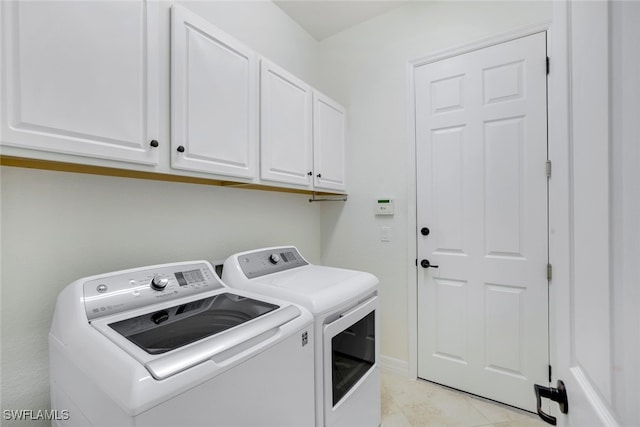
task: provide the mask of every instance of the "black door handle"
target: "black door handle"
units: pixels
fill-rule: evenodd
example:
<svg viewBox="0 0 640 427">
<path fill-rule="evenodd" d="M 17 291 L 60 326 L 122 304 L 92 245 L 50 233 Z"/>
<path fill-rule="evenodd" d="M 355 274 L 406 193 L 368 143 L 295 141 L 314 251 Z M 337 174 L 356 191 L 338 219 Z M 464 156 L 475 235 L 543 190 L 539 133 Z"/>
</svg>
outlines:
<svg viewBox="0 0 640 427">
<path fill-rule="evenodd" d="M 426 227 L 422 227 L 421 230 L 421 234 L 424 236 L 426 236 L 430 234 L 430 232 L 429 228 Z"/>
<path fill-rule="evenodd" d="M 534 391 L 536 396 L 537 406 L 537 413 L 542 420 L 552 425 L 556 425 L 557 421 L 556 417 L 550 416 L 542 411 L 541 402 L 542 397 L 550 399 L 558 403 L 561 413 L 566 414 L 568 413 L 568 400 L 565 385 L 561 380 L 557 380 L 557 388 L 545 387 L 534 383 Z"/>
<path fill-rule="evenodd" d="M 440 266 L 431 264 L 429 260 L 427 259 L 422 259 L 420 263 L 423 268 L 440 268 L 438 267 Z"/>
</svg>

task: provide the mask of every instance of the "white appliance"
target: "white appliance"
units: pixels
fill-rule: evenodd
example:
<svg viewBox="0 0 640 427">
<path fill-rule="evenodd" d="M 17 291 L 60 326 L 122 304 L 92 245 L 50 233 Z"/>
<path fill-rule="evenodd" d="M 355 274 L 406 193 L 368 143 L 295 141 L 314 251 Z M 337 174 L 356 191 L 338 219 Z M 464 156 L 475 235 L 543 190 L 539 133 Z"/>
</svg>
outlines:
<svg viewBox="0 0 640 427">
<path fill-rule="evenodd" d="M 205 261 L 166 264 L 127 270 L 79 279 L 68 286 L 59 294 L 49 337 L 52 411 L 57 415 L 56 425 L 92 426 L 314 426 L 314 343 L 313 316 L 303 307 L 274 298 L 228 288 L 214 274 L 211 264 Z"/>
<path fill-rule="evenodd" d="M 240 253 L 231 256 L 224 262 L 222 273 L 223 281 L 232 287 L 295 302 L 309 309 L 314 316 L 315 332 L 316 426 L 339 427 L 372 427 L 380 425 L 380 378 L 378 362 L 379 358 L 378 279 L 369 273 L 309 264 L 295 247 L 273 247 Z"/>
</svg>

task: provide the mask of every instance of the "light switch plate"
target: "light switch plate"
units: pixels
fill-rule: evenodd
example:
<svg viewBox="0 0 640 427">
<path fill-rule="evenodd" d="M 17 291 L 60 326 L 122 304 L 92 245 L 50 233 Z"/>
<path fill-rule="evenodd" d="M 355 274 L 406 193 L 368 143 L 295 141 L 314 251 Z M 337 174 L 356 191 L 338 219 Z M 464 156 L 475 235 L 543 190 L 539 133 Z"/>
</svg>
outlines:
<svg viewBox="0 0 640 427">
<path fill-rule="evenodd" d="M 391 234 L 390 236 L 391 231 L 389 226 L 381 226 L 380 229 L 380 241 L 383 242 L 390 242 L 391 240 Z"/>
</svg>

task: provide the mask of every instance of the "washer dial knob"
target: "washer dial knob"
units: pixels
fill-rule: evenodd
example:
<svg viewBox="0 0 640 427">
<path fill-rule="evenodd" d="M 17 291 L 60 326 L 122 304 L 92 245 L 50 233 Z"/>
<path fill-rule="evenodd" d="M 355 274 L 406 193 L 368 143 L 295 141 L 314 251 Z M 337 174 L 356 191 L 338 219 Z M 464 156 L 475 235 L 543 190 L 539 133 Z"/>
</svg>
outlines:
<svg viewBox="0 0 640 427">
<path fill-rule="evenodd" d="M 276 264 L 280 262 L 281 258 L 277 253 L 274 253 L 270 255 L 269 259 L 272 264 Z"/>
<path fill-rule="evenodd" d="M 163 290 L 165 289 L 169 282 L 169 279 L 166 277 L 158 276 L 154 276 L 151 282 L 151 288 L 158 291 Z"/>
</svg>

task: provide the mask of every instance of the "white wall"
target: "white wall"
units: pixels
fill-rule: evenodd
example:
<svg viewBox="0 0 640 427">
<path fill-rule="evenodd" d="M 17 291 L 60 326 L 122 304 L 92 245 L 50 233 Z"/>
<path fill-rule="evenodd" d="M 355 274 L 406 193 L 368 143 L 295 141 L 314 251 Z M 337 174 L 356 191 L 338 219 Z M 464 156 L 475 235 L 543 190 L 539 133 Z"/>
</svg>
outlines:
<svg viewBox="0 0 640 427">
<path fill-rule="evenodd" d="M 180 0 L 175 2 L 184 5 L 201 16 L 205 17 L 222 30 L 233 36 L 263 56 L 271 60 L 313 86 L 318 82 L 317 56 L 318 42 L 270 1 L 221 0 L 209 1 L 196 0 L 192 1 L 184 1 Z"/>
<path fill-rule="evenodd" d="M 92 274 L 145 265 L 198 258 L 221 259 L 234 252 L 268 245 L 295 244 L 311 261 L 319 262 L 321 257 L 320 224 L 320 206 L 308 203 L 306 196 L 189 184 L 172 183 L 1 167 L 1 296 L 0 315 L 2 331 L 1 349 L 2 409 L 49 409 L 48 347 L 47 337 L 56 297 L 61 289 L 75 279 Z M 310 83 L 316 80 L 316 42 L 271 2 L 226 2 L 204 3 L 193 2 L 185 4 L 243 42 Z M 169 49 L 169 2 L 162 4 L 163 49 Z M 162 69 L 164 91 L 160 99 L 169 100 L 169 66 L 168 55 Z M 162 140 L 168 140 L 169 130 L 168 102 L 162 108 Z"/>
<path fill-rule="evenodd" d="M 408 273 L 414 268 L 415 259 L 408 259 L 408 246 L 415 243 L 415 231 L 408 229 L 413 212 L 407 211 L 410 192 L 415 191 L 415 183 L 409 181 L 408 174 L 410 158 L 408 151 L 408 121 L 407 68 L 408 62 L 439 50 L 463 45 L 529 25 L 549 21 L 551 17 L 550 2 L 414 2 L 323 41 L 320 48 L 323 84 L 331 90 L 327 93 L 348 107 L 348 174 L 349 200 L 344 206 L 332 205 L 323 207 L 323 261 L 329 264 L 370 271 L 381 279 L 381 353 L 402 370 L 409 358 L 408 343 L 407 305 L 415 302 L 407 300 Z M 396 213 L 392 218 L 374 216 L 373 207 L 377 198 L 394 198 Z M 380 242 L 380 226 L 391 226 L 391 242 Z"/>
</svg>

